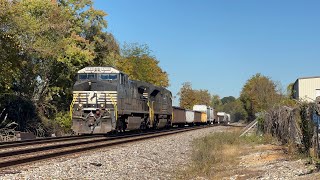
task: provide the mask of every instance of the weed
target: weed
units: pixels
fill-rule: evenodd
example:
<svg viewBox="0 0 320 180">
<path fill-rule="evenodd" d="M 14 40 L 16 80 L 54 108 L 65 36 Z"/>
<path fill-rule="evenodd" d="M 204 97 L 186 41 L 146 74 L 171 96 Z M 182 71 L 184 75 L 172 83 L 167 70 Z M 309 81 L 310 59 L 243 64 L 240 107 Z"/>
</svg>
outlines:
<svg viewBox="0 0 320 180">
<path fill-rule="evenodd" d="M 260 136 L 252 135 L 241 137 L 239 137 L 240 132 L 218 132 L 210 135 L 199 139 L 194 140 L 193 145 L 192 159 L 192 163 L 189 168 L 180 173 L 178 179 L 189 179 L 200 176 L 203 177 L 216 177 L 219 172 L 227 171 L 229 169 L 234 165 L 238 165 L 239 161 L 238 158 L 241 154 L 243 149 L 249 145 L 253 146 L 259 144 L 271 143 L 274 139 L 270 136 Z"/>
</svg>

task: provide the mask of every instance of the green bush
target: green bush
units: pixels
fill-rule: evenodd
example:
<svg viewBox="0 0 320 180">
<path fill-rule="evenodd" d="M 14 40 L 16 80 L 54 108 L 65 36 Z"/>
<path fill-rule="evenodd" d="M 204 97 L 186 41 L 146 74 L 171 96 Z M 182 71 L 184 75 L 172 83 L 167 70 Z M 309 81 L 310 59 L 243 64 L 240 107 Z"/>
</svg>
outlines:
<svg viewBox="0 0 320 180">
<path fill-rule="evenodd" d="M 57 113 L 54 120 L 64 132 L 70 132 L 71 130 L 72 122 L 69 112 L 61 112 Z"/>
<path fill-rule="evenodd" d="M 18 123 L 18 128 L 17 126 L 16 130 L 21 131 L 30 131 L 34 132 L 36 128 L 37 124 L 41 123 L 40 119 L 38 116 L 36 107 L 33 105 L 32 101 L 21 96 L 19 96 L 15 94 L 1 94 L 0 97 L 0 114 L 3 110 L 3 114 L 0 118 L 0 128 L 6 127 L 5 126 L 10 123 L 14 122 Z M 6 114 L 8 118 L 4 121 Z"/>
</svg>

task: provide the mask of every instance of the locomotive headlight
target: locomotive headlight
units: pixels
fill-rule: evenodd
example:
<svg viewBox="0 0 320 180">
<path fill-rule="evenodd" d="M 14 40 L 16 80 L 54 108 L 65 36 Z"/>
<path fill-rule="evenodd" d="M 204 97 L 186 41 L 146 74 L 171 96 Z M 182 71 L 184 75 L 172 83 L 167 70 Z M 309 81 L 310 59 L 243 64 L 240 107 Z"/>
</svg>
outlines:
<svg viewBox="0 0 320 180">
<path fill-rule="evenodd" d="M 104 104 L 101 104 L 100 107 L 103 108 L 104 108 Z"/>
<path fill-rule="evenodd" d="M 81 104 L 78 105 L 79 109 L 80 109 L 84 106 Z"/>
</svg>

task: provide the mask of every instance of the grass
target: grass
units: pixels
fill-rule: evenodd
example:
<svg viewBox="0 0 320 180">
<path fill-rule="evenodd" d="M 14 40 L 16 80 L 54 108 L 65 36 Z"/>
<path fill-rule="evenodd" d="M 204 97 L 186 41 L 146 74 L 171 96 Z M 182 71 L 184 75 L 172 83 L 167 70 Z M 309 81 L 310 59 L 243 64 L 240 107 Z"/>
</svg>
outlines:
<svg viewBox="0 0 320 180">
<path fill-rule="evenodd" d="M 270 136 L 260 136 L 252 135 L 243 137 L 239 137 L 239 132 L 220 132 L 198 139 L 196 139 L 193 143 L 192 163 L 189 168 L 185 169 L 180 173 L 178 173 L 178 179 L 192 179 L 196 177 L 205 177 L 215 179 L 221 179 L 217 175 L 221 172 L 227 171 L 231 168 L 239 163 L 238 157 L 240 156 L 244 149 L 252 148 L 255 145 L 269 143 L 274 139 Z"/>
</svg>

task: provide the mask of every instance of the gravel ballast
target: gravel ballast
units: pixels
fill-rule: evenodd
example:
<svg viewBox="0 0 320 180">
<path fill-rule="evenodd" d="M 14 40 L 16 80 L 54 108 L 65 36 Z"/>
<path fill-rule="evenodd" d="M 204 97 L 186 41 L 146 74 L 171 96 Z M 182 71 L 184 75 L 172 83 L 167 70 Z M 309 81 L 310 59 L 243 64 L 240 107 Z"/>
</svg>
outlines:
<svg viewBox="0 0 320 180">
<path fill-rule="evenodd" d="M 13 169 L 0 172 L 0 179 L 150 179 L 171 179 L 175 177 L 175 171 L 186 166 L 189 162 L 192 148 L 191 145 L 192 141 L 196 138 L 203 137 L 211 133 L 224 131 L 230 127 L 219 126 L 186 132 L 174 135 L 166 136 L 127 144 L 83 153 L 61 158 L 58 158 L 23 166 L 17 167 Z"/>
</svg>

